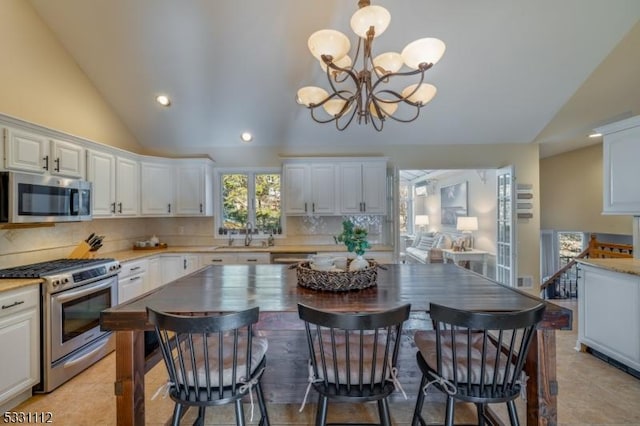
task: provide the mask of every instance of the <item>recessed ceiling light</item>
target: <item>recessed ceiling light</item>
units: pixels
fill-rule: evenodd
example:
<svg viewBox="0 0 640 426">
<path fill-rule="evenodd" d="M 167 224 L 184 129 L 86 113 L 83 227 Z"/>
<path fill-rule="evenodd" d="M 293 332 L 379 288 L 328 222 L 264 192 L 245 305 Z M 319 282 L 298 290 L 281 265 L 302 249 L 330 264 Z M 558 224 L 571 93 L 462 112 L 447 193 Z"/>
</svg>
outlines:
<svg viewBox="0 0 640 426">
<path fill-rule="evenodd" d="M 253 137 L 253 135 L 249 132 L 243 132 L 241 135 L 241 140 L 244 142 L 248 142 L 252 141 Z"/>
<path fill-rule="evenodd" d="M 161 105 L 167 107 L 171 105 L 171 101 L 168 96 L 164 95 L 159 95 L 156 97 L 156 101 Z"/>
<path fill-rule="evenodd" d="M 589 134 L 589 138 L 597 138 L 602 136 L 602 134 L 600 133 L 591 133 L 593 134 Z"/>
</svg>

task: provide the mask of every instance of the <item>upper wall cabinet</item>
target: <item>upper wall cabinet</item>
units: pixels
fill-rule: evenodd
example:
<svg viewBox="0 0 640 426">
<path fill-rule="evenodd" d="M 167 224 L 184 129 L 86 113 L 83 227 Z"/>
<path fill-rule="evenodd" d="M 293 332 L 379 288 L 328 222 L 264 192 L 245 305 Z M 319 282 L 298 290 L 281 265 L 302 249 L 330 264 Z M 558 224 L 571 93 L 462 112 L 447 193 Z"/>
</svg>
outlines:
<svg viewBox="0 0 640 426">
<path fill-rule="evenodd" d="M 175 209 L 176 215 L 189 216 L 213 216 L 213 164 L 210 160 L 204 159 L 182 159 L 176 160 L 176 190 Z"/>
<path fill-rule="evenodd" d="M 354 215 L 361 214 L 382 215 L 386 214 L 386 161 L 382 160 L 368 160 L 364 161 L 339 163 L 340 205 L 340 214 Z"/>
<path fill-rule="evenodd" d="M 87 179 L 93 184 L 92 197 L 93 217 L 139 216 L 139 163 L 132 157 L 115 155 L 109 152 L 89 149 L 87 153 Z"/>
<path fill-rule="evenodd" d="M 156 160 L 146 160 L 141 163 L 141 212 L 143 215 L 166 216 L 172 215 L 175 208 L 174 198 L 175 190 L 174 186 L 175 184 L 175 169 L 169 160 L 158 159 Z"/>
<path fill-rule="evenodd" d="M 637 116 L 596 129 L 600 133 L 604 135 L 603 146 L 603 214 L 640 215 L 640 173 L 640 168 L 638 162 L 640 158 L 640 116 Z"/>
<path fill-rule="evenodd" d="M 141 183 L 142 187 L 141 206 L 142 215 L 165 216 L 211 216 L 213 212 L 212 202 L 213 198 L 212 189 L 212 161 L 204 159 L 168 159 L 147 157 L 141 164 Z"/>
<path fill-rule="evenodd" d="M 290 215 L 333 215 L 337 213 L 336 204 L 336 168 L 333 163 L 319 162 L 299 162 L 284 163 L 283 169 L 284 181 L 284 188 L 285 214 Z"/>
<path fill-rule="evenodd" d="M 4 131 L 5 141 L 5 168 L 12 170 L 17 170 L 43 174 L 48 173 L 54 175 L 77 178 L 83 178 L 85 171 L 85 148 L 77 144 L 56 139 L 51 139 L 45 136 L 24 130 L 6 127 Z"/>
</svg>

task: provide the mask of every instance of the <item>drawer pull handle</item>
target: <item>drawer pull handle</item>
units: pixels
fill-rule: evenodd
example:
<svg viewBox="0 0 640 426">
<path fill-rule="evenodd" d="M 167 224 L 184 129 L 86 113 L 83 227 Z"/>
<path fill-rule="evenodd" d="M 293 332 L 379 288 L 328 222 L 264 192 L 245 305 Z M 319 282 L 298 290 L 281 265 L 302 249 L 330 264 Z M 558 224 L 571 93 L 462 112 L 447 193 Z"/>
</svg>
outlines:
<svg viewBox="0 0 640 426">
<path fill-rule="evenodd" d="M 9 305 L 2 305 L 2 309 L 7 309 L 20 305 L 24 303 L 24 300 L 20 300 L 22 301 L 17 301 Z"/>
<path fill-rule="evenodd" d="M 130 271 L 135 271 L 141 269 L 141 267 L 139 266 L 131 268 L 130 267 Z"/>
<path fill-rule="evenodd" d="M 129 281 L 133 281 L 141 279 L 141 277 L 139 276 L 135 276 L 137 277 L 133 277 L 129 279 Z"/>
<path fill-rule="evenodd" d="M 221 262 L 224 260 L 220 259 L 211 259 L 212 262 Z"/>
<path fill-rule="evenodd" d="M 247 259 L 247 262 L 257 262 L 257 259 Z"/>
</svg>

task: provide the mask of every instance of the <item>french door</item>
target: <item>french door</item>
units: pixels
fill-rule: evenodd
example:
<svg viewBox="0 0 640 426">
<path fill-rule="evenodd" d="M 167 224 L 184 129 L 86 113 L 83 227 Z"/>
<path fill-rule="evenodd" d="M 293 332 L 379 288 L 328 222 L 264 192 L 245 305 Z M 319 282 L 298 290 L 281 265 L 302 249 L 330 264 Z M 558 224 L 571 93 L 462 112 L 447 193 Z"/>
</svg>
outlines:
<svg viewBox="0 0 640 426">
<path fill-rule="evenodd" d="M 499 282 L 509 286 L 515 286 L 517 273 L 517 258 L 515 248 L 516 237 L 515 232 L 516 228 L 515 223 L 515 188 L 513 168 L 511 165 L 497 170 L 497 237 L 496 270 L 496 280 Z"/>
</svg>

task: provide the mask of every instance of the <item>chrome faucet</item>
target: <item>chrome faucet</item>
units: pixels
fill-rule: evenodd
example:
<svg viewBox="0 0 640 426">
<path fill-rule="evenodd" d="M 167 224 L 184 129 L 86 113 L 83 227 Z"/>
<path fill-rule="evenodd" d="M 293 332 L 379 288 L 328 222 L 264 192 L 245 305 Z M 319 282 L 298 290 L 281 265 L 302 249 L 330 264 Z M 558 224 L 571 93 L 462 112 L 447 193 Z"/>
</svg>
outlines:
<svg viewBox="0 0 640 426">
<path fill-rule="evenodd" d="M 252 240 L 252 236 L 253 230 L 252 224 L 249 222 L 247 222 L 245 229 L 245 237 L 244 244 L 245 246 L 249 246 Z"/>
</svg>

